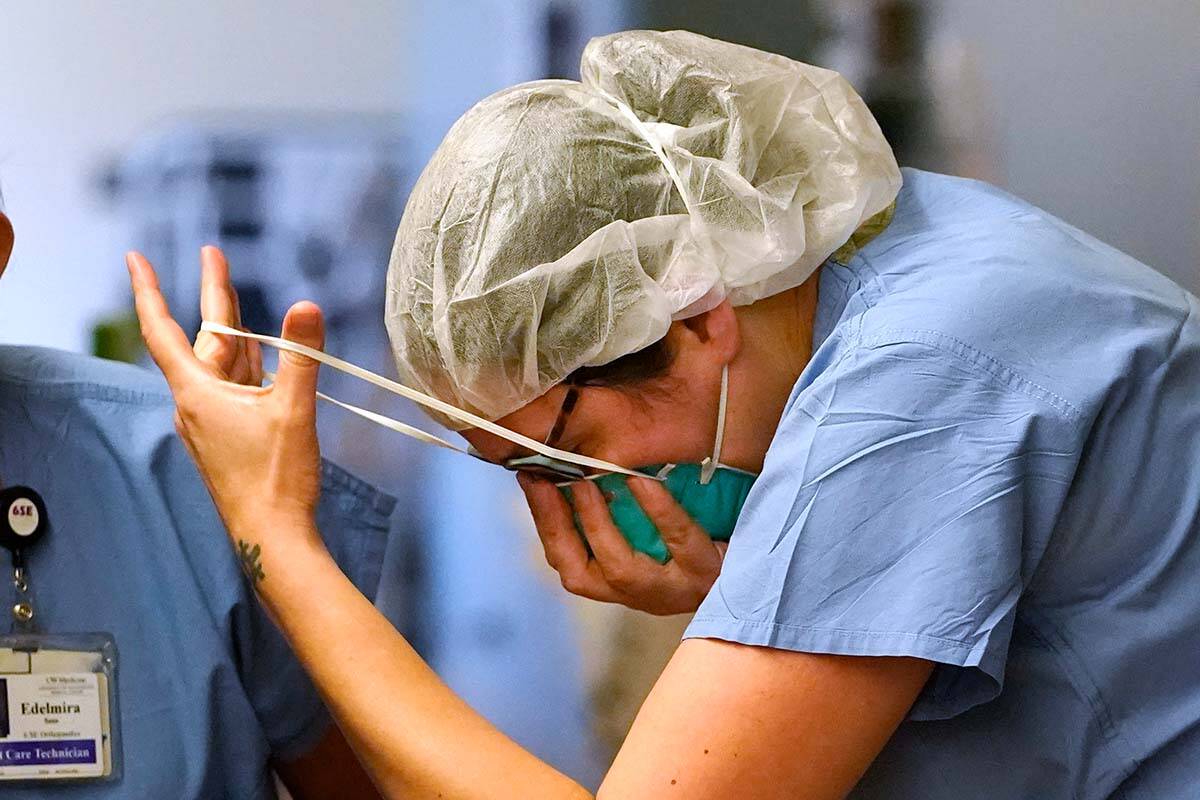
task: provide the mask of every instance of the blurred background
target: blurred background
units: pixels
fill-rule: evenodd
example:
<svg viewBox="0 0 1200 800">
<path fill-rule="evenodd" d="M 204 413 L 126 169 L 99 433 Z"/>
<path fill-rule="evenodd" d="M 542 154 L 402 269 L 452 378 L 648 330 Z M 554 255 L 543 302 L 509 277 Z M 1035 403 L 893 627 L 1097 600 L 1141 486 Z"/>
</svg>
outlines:
<svg viewBox="0 0 1200 800">
<path fill-rule="evenodd" d="M 121 254 L 140 248 L 159 266 L 170 301 L 185 327 L 197 324 L 197 252 L 202 243 L 220 243 L 230 257 L 249 328 L 273 332 L 291 301 L 312 298 L 330 315 L 329 351 L 385 374 L 392 372 L 382 324 L 382 288 L 391 241 L 409 187 L 448 127 L 471 104 L 500 87 L 540 77 L 578 78 L 578 57 L 588 37 L 630 27 L 685 28 L 841 70 L 870 104 L 903 164 L 984 179 L 1001 185 L 1162 271 L 1195 293 L 1200 288 L 1200 5 L 1193 0 L 1109 0 L 1102 12 L 1085 0 L 814 0 L 719 2 L 715 0 L 546 0 L 195 2 L 59 2 L 7 4 L 0 32 L 0 184 L 18 235 L 13 261 L 0 286 L 0 342 L 36 344 L 140 360 Z M 456 689 L 523 744 L 588 785 L 595 784 L 686 621 L 645 618 L 567 598 L 542 563 L 530 520 L 510 475 L 413 443 L 327 408 L 321 419 L 324 453 L 401 497 L 378 604 Z M 418 423 L 418 413 L 328 374 L 330 393 Z"/>
</svg>

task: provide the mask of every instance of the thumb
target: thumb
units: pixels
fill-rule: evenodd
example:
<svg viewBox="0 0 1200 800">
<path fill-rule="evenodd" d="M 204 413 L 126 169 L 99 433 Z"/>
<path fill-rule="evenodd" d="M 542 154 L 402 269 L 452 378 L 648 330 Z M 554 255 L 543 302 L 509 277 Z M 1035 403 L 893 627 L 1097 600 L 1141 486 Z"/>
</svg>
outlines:
<svg viewBox="0 0 1200 800">
<path fill-rule="evenodd" d="M 280 355 L 276 385 L 284 401 L 290 405 L 315 404 L 319 362 L 305 356 L 284 350 Z M 281 338 L 321 350 L 324 344 L 324 327 L 322 313 L 317 305 L 308 301 L 301 301 L 291 307 L 284 318 Z"/>
</svg>

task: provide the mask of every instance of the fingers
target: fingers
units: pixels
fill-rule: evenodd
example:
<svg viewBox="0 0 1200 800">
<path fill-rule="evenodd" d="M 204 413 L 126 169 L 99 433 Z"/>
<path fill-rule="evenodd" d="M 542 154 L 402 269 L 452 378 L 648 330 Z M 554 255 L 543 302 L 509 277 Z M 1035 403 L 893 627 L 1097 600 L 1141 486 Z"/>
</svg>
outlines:
<svg viewBox="0 0 1200 800">
<path fill-rule="evenodd" d="M 678 567 L 688 572 L 700 574 L 714 573 L 720 569 L 721 557 L 707 533 L 678 503 L 662 483 L 649 479 L 629 478 L 628 485 L 638 503 L 646 514 L 653 522 Z"/>
<path fill-rule="evenodd" d="M 206 246 L 201 249 L 201 315 L 204 320 L 216 322 L 236 328 L 239 324 L 233 293 L 230 283 L 228 265 L 221 251 L 217 247 Z"/>
<path fill-rule="evenodd" d="M 257 341 L 246 339 L 238 339 L 245 371 L 244 377 L 240 378 L 239 382 L 261 387 L 263 379 L 262 352 L 261 344 Z M 235 325 L 239 330 L 246 331 L 247 329 L 243 327 L 238 294 L 230 283 L 227 287 L 233 310 Z"/>
<path fill-rule="evenodd" d="M 281 351 L 275 391 L 279 392 L 285 402 L 299 407 L 311 405 L 315 407 L 315 399 L 319 362 L 302 355 L 286 351 Z M 303 301 L 292 306 L 286 314 L 283 325 L 282 338 L 320 350 L 324 343 L 324 330 L 322 313 L 314 303 Z"/>
<path fill-rule="evenodd" d="M 247 340 L 246 345 L 246 351 L 248 359 L 248 369 L 249 373 L 245 382 L 254 386 L 261 386 L 263 381 L 263 372 L 262 351 L 261 346 L 258 341 Z"/>
<path fill-rule="evenodd" d="M 718 566 L 722 565 L 728 550 L 729 542 L 714 540 L 712 543 L 718 557 Z"/>
<path fill-rule="evenodd" d="M 233 310 L 234 327 L 241 329 L 242 323 L 242 319 L 239 298 L 230 278 L 226 283 L 225 287 Z M 209 246 L 216 251 L 224 262 L 224 256 L 222 251 L 218 248 Z"/>
<path fill-rule="evenodd" d="M 547 563 L 558 572 L 570 571 L 587 562 L 588 556 L 583 543 L 575 529 L 570 510 L 565 498 L 553 483 L 533 477 L 523 473 L 518 473 L 518 482 L 529 504 L 534 521 L 546 552 Z"/>
<path fill-rule="evenodd" d="M 590 559 L 574 523 L 569 505 L 557 487 L 550 482 L 524 474 L 518 474 L 518 482 L 528 502 L 547 562 L 559 575 L 564 588 L 573 594 L 605 602 L 619 602 L 617 594 L 605 581 L 598 564 Z"/>
<path fill-rule="evenodd" d="M 238 297 L 231 285 L 228 264 L 219 248 L 208 246 L 201 248 L 201 313 L 204 320 L 218 323 L 235 328 L 241 327 Z M 261 365 L 256 373 L 254 369 L 255 356 L 252 352 L 251 343 L 245 340 L 221 334 L 202 331 L 197 335 L 194 351 L 199 360 L 219 372 L 222 376 L 239 383 L 261 385 Z"/>
<path fill-rule="evenodd" d="M 620 592 L 636 592 L 647 579 L 646 571 L 649 565 L 659 566 L 648 557 L 635 552 L 613 522 L 608 506 L 600 489 L 592 481 L 580 481 L 571 484 L 574 506 L 593 554 L 608 583 Z"/>
<path fill-rule="evenodd" d="M 161 293 L 153 267 L 140 253 L 132 252 L 125 256 L 143 338 L 152 357 L 169 382 L 174 386 L 188 376 L 196 374 L 201 368 L 192 351 L 191 345 L 183 331 L 171 316 L 164 298 Z"/>
<path fill-rule="evenodd" d="M 517 476 L 528 501 L 550 565 L 559 572 L 566 590 L 585 597 L 621 604 L 655 614 L 671 614 L 695 611 L 720 571 L 724 543 L 714 543 L 657 481 L 647 481 L 633 493 L 643 509 L 654 521 L 675 558 L 663 566 L 640 552 L 635 552 L 614 523 L 607 503 L 599 487 L 589 480 L 571 483 L 571 504 L 550 482 L 526 475 Z M 572 506 L 594 557 L 589 559 L 572 516 Z M 629 480 L 630 487 L 643 481 Z"/>
</svg>

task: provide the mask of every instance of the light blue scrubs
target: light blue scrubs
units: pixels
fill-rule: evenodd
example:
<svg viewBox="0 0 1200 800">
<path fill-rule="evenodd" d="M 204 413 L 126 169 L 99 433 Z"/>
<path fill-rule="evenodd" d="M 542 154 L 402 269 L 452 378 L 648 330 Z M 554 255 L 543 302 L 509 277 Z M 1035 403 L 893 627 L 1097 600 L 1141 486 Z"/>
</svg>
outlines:
<svg viewBox="0 0 1200 800">
<path fill-rule="evenodd" d="M 796 385 L 732 540 L 722 572 L 686 634 L 813 653 L 917 657 L 938 663 L 916 705 L 852 795 L 861 798 L 1179 798 L 1200 796 L 1200 324 L 1197 299 L 1158 273 L 1020 200 L 984 184 L 907 170 L 892 224 L 845 265 L 828 264 L 821 273 L 814 356 Z"/>
<path fill-rule="evenodd" d="M 246 582 L 206 491 L 173 428 L 173 405 L 158 375 L 129 366 L 41 348 L 2 346 L 0 350 L 0 481 L 31 486 L 45 498 L 52 527 L 47 537 L 28 553 L 40 627 L 54 633 L 105 631 L 114 634 L 119 652 L 118 680 L 125 777 L 118 783 L 29 788 L 0 787 L 4 798 L 168 798 L 174 800 L 275 797 L 268 759 L 290 760 L 311 750 L 331 724 L 317 694 Z M 331 465 L 324 466 L 318 524 L 336 561 L 368 598 L 375 594 L 393 500 Z M 13 603 L 12 581 L 4 578 L 0 595 L 5 610 Z M 265 571 L 286 569 L 286 559 L 266 562 Z M 0 570 L 9 569 L 7 554 L 0 552 Z"/>
</svg>

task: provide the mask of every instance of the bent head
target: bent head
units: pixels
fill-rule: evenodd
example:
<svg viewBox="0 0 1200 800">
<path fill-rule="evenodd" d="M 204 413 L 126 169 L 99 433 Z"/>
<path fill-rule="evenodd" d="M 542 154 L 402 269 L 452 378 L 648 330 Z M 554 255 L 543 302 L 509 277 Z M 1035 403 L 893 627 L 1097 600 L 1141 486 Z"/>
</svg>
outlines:
<svg viewBox="0 0 1200 800">
<path fill-rule="evenodd" d="M 666 337 L 646 348 L 599 367 L 579 369 L 540 396 L 496 421 L 506 428 L 564 450 L 635 468 L 652 464 L 699 462 L 711 454 L 716 425 L 722 370 L 737 361 L 741 345 L 737 315 L 727 301 L 709 312 L 670 325 Z M 484 431 L 468 430 L 462 434 L 486 459 L 500 463 L 529 453 L 523 448 Z M 734 371 L 734 381 L 742 375 Z"/>
<path fill-rule="evenodd" d="M 787 374 L 791 360 L 776 334 L 805 338 L 791 301 L 772 325 L 752 324 L 750 309 L 800 291 L 824 261 L 865 221 L 887 209 L 896 196 L 901 176 L 886 141 L 861 101 L 840 75 L 784 58 L 686 33 L 633 31 L 591 41 L 583 56 L 580 81 L 540 81 L 509 88 L 481 101 L 454 125 L 413 188 L 398 232 L 388 275 L 386 322 L 402 381 L 411 387 L 537 440 L 628 467 L 667 462 L 697 462 L 712 454 L 723 370 L 728 366 L 731 436 L 723 461 L 760 463 L 766 444 L 748 434 L 763 402 L 767 420 L 781 408 L 774 373 Z M 503 439 L 472 431 L 467 438 L 492 461 L 523 454 Z"/>
<path fill-rule="evenodd" d="M 810 356 L 819 282 L 819 271 L 798 287 L 737 309 L 727 300 L 711 310 L 670 324 L 665 337 L 648 347 L 601 366 L 578 369 L 565 380 L 496 422 L 509 429 L 564 450 L 633 468 L 668 463 L 700 463 L 713 454 L 721 394 L 722 372 L 729 371 L 721 463 L 750 472 L 759 472 L 791 390 Z M 498 463 L 529 454 L 521 447 L 481 430 L 461 431 L 482 456 Z"/>
</svg>

